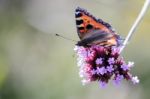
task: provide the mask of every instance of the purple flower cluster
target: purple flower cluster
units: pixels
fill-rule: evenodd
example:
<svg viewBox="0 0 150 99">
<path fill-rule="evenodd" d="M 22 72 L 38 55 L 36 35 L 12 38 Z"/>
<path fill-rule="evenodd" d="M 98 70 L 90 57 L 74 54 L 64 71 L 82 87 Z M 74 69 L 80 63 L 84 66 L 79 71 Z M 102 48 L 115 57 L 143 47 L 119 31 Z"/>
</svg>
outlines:
<svg viewBox="0 0 150 99">
<path fill-rule="evenodd" d="M 122 57 L 121 57 L 119 53 L 120 49 L 120 48 L 115 46 L 107 47 L 96 45 L 92 45 L 94 46 L 86 47 L 80 46 L 76 46 L 75 49 L 76 52 L 78 57 L 77 62 L 78 60 L 78 66 L 80 67 L 80 71 L 79 74 L 81 78 L 83 78 L 82 82 L 84 86 L 87 83 L 94 81 L 98 81 L 102 87 L 106 85 L 109 81 L 111 78 L 115 84 L 119 84 L 123 79 L 129 80 L 133 82 L 133 84 L 139 83 L 139 80 L 137 76 L 133 77 L 131 73 L 129 73 L 131 67 L 133 67 L 134 63 L 132 62 L 125 63 L 125 62 Z"/>
</svg>

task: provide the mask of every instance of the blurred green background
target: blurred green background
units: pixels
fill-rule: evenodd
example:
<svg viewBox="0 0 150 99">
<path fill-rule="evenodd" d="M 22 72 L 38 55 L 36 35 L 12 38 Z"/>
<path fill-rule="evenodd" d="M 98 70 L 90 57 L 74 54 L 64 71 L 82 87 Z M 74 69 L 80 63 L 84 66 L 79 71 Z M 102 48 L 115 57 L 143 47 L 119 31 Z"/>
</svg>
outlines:
<svg viewBox="0 0 150 99">
<path fill-rule="evenodd" d="M 132 73 L 138 76 L 140 80 L 140 84 L 136 85 L 132 85 L 131 83 L 125 81 L 119 86 L 114 86 L 110 83 L 107 88 L 103 89 L 99 87 L 98 83 L 92 83 L 86 86 L 82 86 L 78 73 L 78 68 L 76 64 L 76 56 L 74 57 L 75 54 L 73 50 L 75 43 L 55 36 L 54 34 L 57 33 L 67 37 L 75 40 L 79 40 L 76 31 L 74 12 L 75 8 L 79 6 L 86 9 L 94 15 L 112 24 L 118 33 L 124 37 L 126 36 L 135 19 L 144 3 L 144 0 L 0 0 L 0 99 L 112 99 L 110 98 L 119 99 L 150 99 L 150 32 L 150 7 L 145 15 L 144 19 L 141 23 L 133 36 L 131 41 L 122 54 L 125 58 L 126 61 L 134 61 L 136 66 L 132 69 Z"/>
</svg>

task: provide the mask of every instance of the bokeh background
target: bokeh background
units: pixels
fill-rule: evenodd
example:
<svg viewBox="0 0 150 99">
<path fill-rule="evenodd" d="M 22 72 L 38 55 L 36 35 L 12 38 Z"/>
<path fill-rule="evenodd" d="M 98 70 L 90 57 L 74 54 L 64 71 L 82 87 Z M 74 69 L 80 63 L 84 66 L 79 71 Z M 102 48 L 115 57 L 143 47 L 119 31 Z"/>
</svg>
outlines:
<svg viewBox="0 0 150 99">
<path fill-rule="evenodd" d="M 78 6 L 82 7 L 86 9 L 94 15 L 112 24 L 118 33 L 124 37 L 126 36 L 129 30 L 137 16 L 140 10 L 144 3 L 144 0 L 0 0 L 0 99 L 113 99 L 150 99 L 150 7 L 145 15 L 144 19 L 139 26 L 128 45 L 125 49 L 122 54 L 125 58 L 126 61 L 134 61 L 136 66 L 132 69 L 132 73 L 138 76 L 140 80 L 140 84 L 136 85 L 132 85 L 131 83 L 124 81 L 121 85 L 117 87 L 110 83 L 107 87 L 103 89 L 99 87 L 98 83 L 92 83 L 86 86 L 82 86 L 80 79 L 78 75 L 78 68 L 76 64 L 76 58 L 75 54 L 73 50 L 75 43 L 55 36 L 55 32 L 74 40 L 79 40 L 76 31 L 74 12 L 75 8 Z"/>
</svg>

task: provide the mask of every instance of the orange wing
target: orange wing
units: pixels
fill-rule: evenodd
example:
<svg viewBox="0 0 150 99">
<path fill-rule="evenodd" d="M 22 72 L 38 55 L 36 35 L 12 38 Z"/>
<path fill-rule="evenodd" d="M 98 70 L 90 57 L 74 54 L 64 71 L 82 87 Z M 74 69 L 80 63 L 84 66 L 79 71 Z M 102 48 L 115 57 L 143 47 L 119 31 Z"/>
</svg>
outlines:
<svg viewBox="0 0 150 99">
<path fill-rule="evenodd" d="M 112 29 L 111 25 L 105 22 L 100 19 L 96 19 L 95 17 L 85 10 L 83 9 L 78 7 L 75 12 L 76 22 L 77 29 L 78 35 L 81 40 L 81 41 L 78 42 L 77 45 L 83 46 L 96 44 L 106 46 L 113 46 L 115 45 L 119 46 L 121 44 L 121 40 L 122 40 L 120 36 L 116 34 L 116 32 Z"/>
<path fill-rule="evenodd" d="M 100 19 L 96 19 L 93 15 L 89 14 L 86 10 L 83 9 L 78 7 L 75 12 L 76 21 L 77 29 L 78 34 L 80 39 L 82 40 L 83 39 L 88 35 L 91 35 L 88 33 L 92 33 L 92 31 L 99 30 L 104 31 L 108 33 L 114 33 L 114 31 L 112 29 L 111 25 L 109 25 L 109 24 L 105 22 Z"/>
</svg>

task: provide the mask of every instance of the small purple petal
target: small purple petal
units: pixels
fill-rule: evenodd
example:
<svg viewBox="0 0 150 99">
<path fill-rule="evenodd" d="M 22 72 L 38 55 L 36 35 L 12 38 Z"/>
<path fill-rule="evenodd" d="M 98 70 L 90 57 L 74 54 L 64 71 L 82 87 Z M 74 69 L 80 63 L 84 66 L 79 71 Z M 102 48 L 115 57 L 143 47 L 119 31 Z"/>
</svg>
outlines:
<svg viewBox="0 0 150 99">
<path fill-rule="evenodd" d="M 119 48 L 113 47 L 112 48 L 112 52 L 113 54 L 118 53 L 120 52 L 120 48 L 118 47 Z"/>
<path fill-rule="evenodd" d="M 77 52 L 78 52 L 79 46 L 75 46 L 74 51 Z"/>
<path fill-rule="evenodd" d="M 115 79 L 114 82 L 116 85 L 120 84 L 120 83 L 124 77 L 122 76 L 124 75 L 120 75 L 118 74 Z"/>
<path fill-rule="evenodd" d="M 125 71 L 130 69 L 129 68 L 128 65 L 124 64 L 122 66 L 121 64 L 121 68 Z"/>
<path fill-rule="evenodd" d="M 97 58 L 96 61 L 97 66 L 98 65 L 103 63 L 102 60 L 102 58 Z"/>
<path fill-rule="evenodd" d="M 91 46 L 86 47 L 84 46 L 76 46 L 75 49 L 74 49 L 78 57 L 77 60 L 79 67 L 79 74 L 83 79 L 82 81 L 83 85 L 84 85 L 93 81 L 99 81 L 99 83 L 101 87 L 105 87 L 108 81 L 111 80 L 112 76 L 113 77 L 115 78 L 113 80 L 116 85 L 121 83 L 120 82 L 124 79 L 129 80 L 133 82 L 133 84 L 135 84 L 139 83 L 139 80 L 136 75 L 134 78 L 130 72 L 130 68 L 133 67 L 134 63 L 129 61 L 127 65 L 126 63 L 122 57 L 121 57 L 119 52 L 120 50 L 121 49 L 117 46 L 112 46 L 110 47 L 98 45 L 93 45 Z"/>
<path fill-rule="evenodd" d="M 100 67 L 102 68 L 97 67 L 97 74 L 105 75 L 104 74 L 108 71 L 106 71 L 105 67 Z"/>
<path fill-rule="evenodd" d="M 133 77 L 132 76 L 131 82 L 132 80 L 133 84 L 135 84 L 139 83 L 139 80 L 137 76 Z"/>
<path fill-rule="evenodd" d="M 92 75 L 96 74 L 96 70 L 92 69 L 94 70 L 91 70 Z"/>
<path fill-rule="evenodd" d="M 82 57 L 83 58 L 87 57 L 87 50 L 85 48 L 81 47 L 77 47 L 74 49 L 78 52 L 76 52 L 78 56 L 78 57 Z"/>
<path fill-rule="evenodd" d="M 134 66 L 134 62 L 130 62 L 129 60 L 128 65 L 129 69 L 130 68 Z"/>
<path fill-rule="evenodd" d="M 82 70 L 79 71 L 79 75 L 82 79 L 84 76 L 84 71 Z"/>
<path fill-rule="evenodd" d="M 107 83 L 103 81 L 99 81 L 100 87 L 104 88 L 105 86 L 106 88 Z"/>
<path fill-rule="evenodd" d="M 88 49 L 87 54 L 87 56 L 91 56 L 91 53 Z"/>
<path fill-rule="evenodd" d="M 87 57 L 87 53 L 89 53 L 85 50 L 81 50 L 80 55 L 84 57 Z"/>
<path fill-rule="evenodd" d="M 114 71 L 113 65 L 109 65 L 111 66 L 107 66 L 107 71 L 110 72 Z"/>
<path fill-rule="evenodd" d="M 115 63 L 115 62 L 114 58 L 110 58 L 109 57 L 108 62 L 110 65 Z"/>
</svg>

